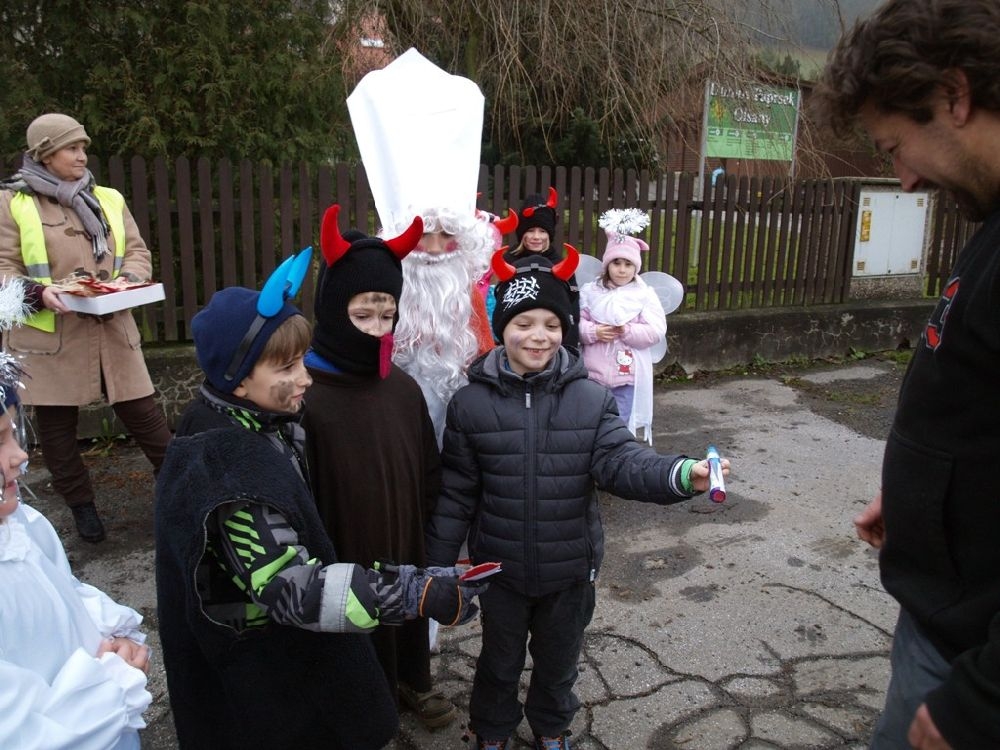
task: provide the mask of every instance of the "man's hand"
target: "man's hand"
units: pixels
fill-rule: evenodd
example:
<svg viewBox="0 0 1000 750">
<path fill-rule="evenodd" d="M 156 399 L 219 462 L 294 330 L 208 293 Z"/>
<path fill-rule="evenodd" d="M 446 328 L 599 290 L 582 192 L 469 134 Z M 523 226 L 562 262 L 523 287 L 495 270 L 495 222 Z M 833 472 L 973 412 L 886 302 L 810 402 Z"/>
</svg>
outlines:
<svg viewBox="0 0 1000 750">
<path fill-rule="evenodd" d="M 941 735 L 932 719 L 926 704 L 921 704 L 909 729 L 907 739 L 911 746 L 917 750 L 951 750 L 951 746 Z"/>
<path fill-rule="evenodd" d="M 876 549 L 881 549 L 885 539 L 885 532 L 882 515 L 882 493 L 880 489 L 876 496 L 863 511 L 855 517 L 853 521 L 858 537 Z"/>
</svg>

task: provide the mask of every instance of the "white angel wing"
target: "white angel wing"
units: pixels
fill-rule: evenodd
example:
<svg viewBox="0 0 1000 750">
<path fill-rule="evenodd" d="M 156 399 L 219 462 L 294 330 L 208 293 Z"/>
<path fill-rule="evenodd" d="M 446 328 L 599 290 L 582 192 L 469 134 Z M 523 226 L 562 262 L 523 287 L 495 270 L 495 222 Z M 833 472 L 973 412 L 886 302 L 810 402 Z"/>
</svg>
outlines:
<svg viewBox="0 0 1000 750">
<path fill-rule="evenodd" d="M 578 286 L 582 288 L 586 284 L 601 276 L 603 272 L 603 266 L 601 260 L 594 256 L 581 253 L 579 257 L 579 264 L 575 273 Z"/>
<path fill-rule="evenodd" d="M 668 315 L 679 307 L 684 300 L 685 292 L 683 284 L 671 275 L 657 271 L 649 271 L 639 274 L 644 282 L 655 290 L 661 302 L 664 312 Z"/>
<path fill-rule="evenodd" d="M 666 315 L 676 310 L 684 301 L 685 289 L 680 281 L 668 274 L 657 271 L 648 271 L 640 275 L 644 282 L 656 292 Z M 664 357 L 667 351 L 667 342 L 665 336 L 661 341 L 651 347 L 650 352 L 653 362 L 657 363 Z"/>
</svg>

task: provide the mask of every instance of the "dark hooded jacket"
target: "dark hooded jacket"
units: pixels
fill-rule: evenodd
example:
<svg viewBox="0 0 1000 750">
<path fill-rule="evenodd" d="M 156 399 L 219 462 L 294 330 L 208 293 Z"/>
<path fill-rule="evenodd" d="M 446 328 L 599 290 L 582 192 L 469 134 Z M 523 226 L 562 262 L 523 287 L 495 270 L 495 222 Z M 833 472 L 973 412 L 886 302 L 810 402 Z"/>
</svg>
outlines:
<svg viewBox="0 0 1000 750">
<path fill-rule="evenodd" d="M 1000 453 L 1000 214 L 996 211 L 961 251 L 950 278 L 916 348 L 901 389 L 894 423 L 886 443 L 882 479 L 882 505 L 885 539 L 880 555 L 881 578 L 885 586 L 954 668 L 948 678 L 926 698 L 929 710 L 938 729 L 954 748 L 1000 748 L 1000 490 L 992 472 Z"/>
<path fill-rule="evenodd" d="M 692 495 L 681 488 L 679 475 L 684 456 L 659 454 L 635 440 L 618 414 L 613 397 L 605 387 L 590 380 L 580 358 L 562 348 L 546 371 L 525 378 L 507 369 L 502 346 L 475 361 L 469 368 L 470 384 L 456 393 L 449 406 L 444 437 L 442 492 L 427 531 L 429 565 L 453 564 L 467 533 L 472 562 L 501 561 L 503 571 L 490 581 L 526 596 L 540 596 L 595 579 L 603 559 L 603 536 L 596 491 L 599 487 L 624 498 L 663 504 L 681 501 Z"/>
<path fill-rule="evenodd" d="M 277 432 L 292 426 L 288 419 L 269 419 L 266 413 L 249 414 L 262 428 L 258 431 L 247 430 L 210 404 L 215 395 L 207 391 L 183 415 L 158 477 L 155 508 L 157 607 L 171 702 L 180 747 L 214 749 L 251 747 L 341 750 L 374 750 L 387 744 L 399 726 L 395 706 L 368 635 L 318 632 L 274 623 L 239 631 L 210 619 L 201 607 L 197 571 L 207 545 L 206 519 L 219 505 L 238 499 L 265 504 L 282 513 L 302 542 L 323 564 L 337 562 L 334 549 L 322 526 L 306 482 Z"/>
</svg>

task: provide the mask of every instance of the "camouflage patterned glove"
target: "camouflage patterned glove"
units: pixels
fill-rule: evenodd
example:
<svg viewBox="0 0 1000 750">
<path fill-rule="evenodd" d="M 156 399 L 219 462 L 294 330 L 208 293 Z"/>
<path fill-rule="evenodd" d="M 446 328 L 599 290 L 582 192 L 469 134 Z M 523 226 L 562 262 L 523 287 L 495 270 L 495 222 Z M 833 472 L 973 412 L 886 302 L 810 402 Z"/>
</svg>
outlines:
<svg viewBox="0 0 1000 750">
<path fill-rule="evenodd" d="M 413 616 L 408 617 L 404 609 L 403 593 L 404 589 L 403 581 L 398 574 L 398 567 L 387 563 L 376 562 L 373 568 L 367 570 L 368 583 L 374 594 L 378 611 L 377 619 L 381 625 L 399 625 Z"/>
<path fill-rule="evenodd" d="M 461 569 L 450 567 L 434 567 L 423 569 L 410 565 L 397 566 L 378 562 L 375 570 L 369 570 L 369 579 L 379 601 L 379 622 L 385 624 L 399 624 L 405 619 L 420 617 L 431 618 L 446 626 L 465 624 L 479 612 L 472 599 L 487 589 L 488 584 L 460 581 Z"/>
</svg>

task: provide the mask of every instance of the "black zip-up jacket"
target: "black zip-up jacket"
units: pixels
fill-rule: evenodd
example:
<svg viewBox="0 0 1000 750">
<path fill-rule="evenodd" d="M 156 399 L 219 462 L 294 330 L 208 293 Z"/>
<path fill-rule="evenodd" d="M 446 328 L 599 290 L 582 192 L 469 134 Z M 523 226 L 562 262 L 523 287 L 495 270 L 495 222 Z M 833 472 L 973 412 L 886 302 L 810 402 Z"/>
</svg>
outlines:
<svg viewBox="0 0 1000 750">
<path fill-rule="evenodd" d="M 881 577 L 886 590 L 898 600 L 953 667 L 950 677 L 927 697 L 928 709 L 939 730 L 954 748 L 1000 748 L 1000 485 L 994 473 L 1000 454 L 1000 211 L 994 213 L 961 251 L 952 274 L 916 348 L 901 389 L 895 420 L 886 444 L 882 481 L 882 502 L 885 542 L 880 554 Z"/>
<path fill-rule="evenodd" d="M 682 489 L 679 475 L 685 456 L 661 455 L 635 440 L 617 413 L 614 399 L 605 387 L 587 379 L 587 372 L 578 356 L 562 348 L 547 371 L 524 378 L 508 370 L 502 346 L 478 359 L 469 368 L 470 384 L 457 392 L 449 405 L 444 438 L 442 492 L 427 530 L 428 564 L 435 565 L 455 564 L 460 546 L 468 533 L 470 555 L 474 562 L 501 561 L 502 573 L 491 579 L 491 585 L 501 585 L 527 596 L 540 596 L 595 579 L 603 557 L 603 535 L 595 489 L 599 487 L 624 498 L 663 504 L 678 502 L 692 496 Z"/>
</svg>

